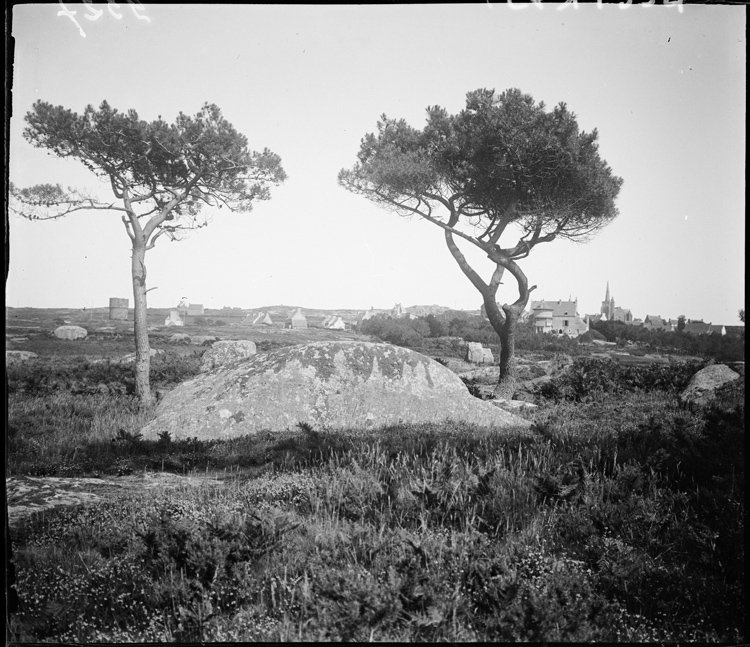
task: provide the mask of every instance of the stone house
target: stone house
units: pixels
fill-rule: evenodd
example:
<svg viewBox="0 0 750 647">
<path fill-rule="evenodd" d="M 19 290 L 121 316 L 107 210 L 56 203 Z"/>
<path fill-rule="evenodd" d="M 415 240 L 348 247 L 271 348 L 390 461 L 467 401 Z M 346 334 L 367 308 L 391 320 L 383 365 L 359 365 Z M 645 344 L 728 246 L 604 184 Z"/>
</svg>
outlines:
<svg viewBox="0 0 750 647">
<path fill-rule="evenodd" d="M 644 329 L 649 330 L 661 330 L 667 332 L 673 332 L 677 330 L 677 325 L 676 321 L 663 319 L 659 316 L 647 315 L 644 320 L 643 325 Z"/>
<path fill-rule="evenodd" d="M 252 319 L 251 324 L 254 325 L 272 325 L 272 321 L 268 313 L 260 312 Z"/>
<path fill-rule="evenodd" d="M 682 332 L 697 335 L 710 334 L 714 334 L 726 335 L 726 328 L 722 325 L 714 325 L 710 323 L 705 323 L 702 321 L 687 321 Z"/>
<path fill-rule="evenodd" d="M 302 313 L 300 308 L 295 311 L 296 312 L 290 313 L 285 322 L 285 329 L 304 329 L 308 327 L 307 320 Z"/>
<path fill-rule="evenodd" d="M 537 301 L 532 300 L 530 306 L 530 317 L 536 333 L 546 333 L 576 337 L 588 331 L 589 327 L 588 321 L 581 318 L 578 312 L 577 299 L 573 301 L 547 301 L 543 300 Z"/>
<path fill-rule="evenodd" d="M 345 330 L 346 326 L 341 316 L 330 315 L 324 322 L 324 328 L 328 329 L 337 330 Z"/>
</svg>

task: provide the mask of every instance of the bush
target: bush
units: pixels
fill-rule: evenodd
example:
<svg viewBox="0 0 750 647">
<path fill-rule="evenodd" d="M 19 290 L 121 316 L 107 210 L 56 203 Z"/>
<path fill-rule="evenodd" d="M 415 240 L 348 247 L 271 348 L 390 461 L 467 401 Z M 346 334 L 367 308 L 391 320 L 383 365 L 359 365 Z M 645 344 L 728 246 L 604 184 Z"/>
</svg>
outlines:
<svg viewBox="0 0 750 647">
<path fill-rule="evenodd" d="M 101 361 L 92 361 L 84 357 L 76 356 L 63 358 L 50 358 L 40 357 L 33 363 L 23 363 L 11 365 L 7 369 L 8 393 L 24 393 L 30 395 L 41 395 L 63 392 L 74 394 L 125 394 L 134 392 L 134 362 L 129 363 L 111 360 Z M 200 366 L 202 351 L 195 351 L 189 355 L 179 354 L 173 351 L 165 351 L 152 357 L 150 364 L 151 388 L 156 389 L 171 386 L 198 374 Z"/>
<path fill-rule="evenodd" d="M 620 393 L 632 391 L 641 391 L 648 392 L 658 390 L 676 394 L 685 388 L 694 374 L 701 368 L 700 364 L 689 362 L 672 362 L 668 365 L 626 366 L 614 360 L 604 360 L 596 358 L 582 357 L 574 360 L 573 365 L 559 376 L 537 387 L 537 393 L 547 399 L 582 402 L 597 398 L 606 393 Z"/>
<path fill-rule="evenodd" d="M 694 335 L 680 331 L 672 332 L 657 330 L 648 330 L 641 326 L 628 325 L 623 322 L 611 321 L 599 321 L 591 324 L 591 329 L 603 335 L 607 341 L 623 344 L 627 341 L 639 342 L 653 351 L 695 355 L 711 358 L 721 362 L 744 360 L 744 337 L 728 335 L 722 336 L 718 334 L 704 335 Z"/>
<path fill-rule="evenodd" d="M 411 324 L 411 320 L 405 319 L 394 319 L 388 318 L 378 315 L 363 322 L 361 328 L 362 333 L 376 336 L 382 340 L 395 345 L 413 347 L 419 347 L 422 343 L 422 337 L 414 328 Z M 420 322 L 423 326 L 425 322 Z"/>
</svg>

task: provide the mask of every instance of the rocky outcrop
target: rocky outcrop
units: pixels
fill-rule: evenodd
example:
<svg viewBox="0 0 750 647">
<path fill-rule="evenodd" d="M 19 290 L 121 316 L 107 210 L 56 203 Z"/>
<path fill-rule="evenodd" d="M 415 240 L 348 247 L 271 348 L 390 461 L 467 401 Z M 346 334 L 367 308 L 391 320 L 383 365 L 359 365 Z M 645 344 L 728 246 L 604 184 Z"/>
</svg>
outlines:
<svg viewBox="0 0 750 647">
<path fill-rule="evenodd" d="M 160 433 L 168 432 L 173 439 L 196 437 L 202 439 L 235 437 L 264 430 L 280 431 L 296 427 L 301 421 L 316 428 L 337 429 L 373 428 L 400 423 L 440 422 L 447 419 L 498 428 L 528 429 L 529 422 L 472 397 L 461 380 L 450 370 L 424 355 L 392 345 L 349 341 L 311 343 L 253 355 L 237 364 L 215 372 L 201 374 L 170 391 L 158 405 L 155 419 L 143 429 L 143 438 L 156 439 Z"/>
<path fill-rule="evenodd" d="M 215 369 L 228 365 L 246 358 L 252 355 L 256 354 L 256 343 L 246 340 L 234 340 L 232 341 L 223 341 L 215 342 L 209 350 L 203 355 L 200 370 L 202 372 L 209 372 Z"/>
<path fill-rule="evenodd" d="M 27 361 L 38 357 L 37 354 L 29 351 L 17 350 L 6 350 L 6 365 L 17 363 L 22 363 Z"/>
<path fill-rule="evenodd" d="M 491 349 L 483 347 L 481 343 L 474 342 L 470 342 L 467 344 L 466 359 L 470 362 L 480 364 L 491 364 L 494 362 L 494 358 Z"/>
<path fill-rule="evenodd" d="M 723 364 L 714 364 L 705 367 L 696 373 L 691 379 L 688 385 L 680 396 L 681 403 L 685 406 L 692 407 L 696 406 L 701 407 L 709 403 L 714 397 L 716 390 L 725 384 L 739 378 L 739 374 Z"/>
<path fill-rule="evenodd" d="M 73 325 L 64 325 L 54 329 L 54 336 L 60 339 L 71 340 L 76 340 L 86 338 L 88 333 L 87 330 L 81 327 Z"/>
</svg>

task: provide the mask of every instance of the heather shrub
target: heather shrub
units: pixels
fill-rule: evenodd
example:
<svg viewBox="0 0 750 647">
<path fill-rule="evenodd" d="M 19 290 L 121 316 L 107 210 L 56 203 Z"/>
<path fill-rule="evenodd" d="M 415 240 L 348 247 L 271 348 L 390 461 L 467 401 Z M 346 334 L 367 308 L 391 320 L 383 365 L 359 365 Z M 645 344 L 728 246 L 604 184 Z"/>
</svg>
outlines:
<svg viewBox="0 0 750 647">
<path fill-rule="evenodd" d="M 34 396 L 38 396 L 60 392 L 75 394 L 102 394 L 121 395 L 134 393 L 134 362 L 122 362 L 116 359 L 93 360 L 82 356 L 62 357 L 40 357 L 33 362 L 13 364 L 6 369 L 8 389 L 9 394 L 21 393 Z M 150 363 L 151 387 L 156 389 L 173 386 L 199 373 L 202 351 L 194 351 L 189 355 L 166 351 L 152 356 Z"/>
<path fill-rule="evenodd" d="M 419 347 L 422 343 L 422 336 L 414 327 L 411 320 L 405 319 L 393 319 L 380 316 L 375 316 L 363 322 L 360 329 L 362 333 L 378 337 L 382 340 L 395 345 L 413 347 Z M 424 324 L 421 320 L 419 323 Z"/>
<path fill-rule="evenodd" d="M 560 375 L 537 387 L 537 393 L 543 398 L 557 401 L 566 400 L 581 402 L 597 398 L 606 393 L 620 393 L 638 391 L 646 392 L 659 391 L 674 393 L 682 391 L 687 385 L 694 374 L 701 368 L 700 364 L 689 362 L 672 362 L 668 365 L 651 364 L 640 366 L 626 366 L 614 360 L 604 360 L 597 358 L 581 357 L 575 359 L 572 365 Z"/>
</svg>

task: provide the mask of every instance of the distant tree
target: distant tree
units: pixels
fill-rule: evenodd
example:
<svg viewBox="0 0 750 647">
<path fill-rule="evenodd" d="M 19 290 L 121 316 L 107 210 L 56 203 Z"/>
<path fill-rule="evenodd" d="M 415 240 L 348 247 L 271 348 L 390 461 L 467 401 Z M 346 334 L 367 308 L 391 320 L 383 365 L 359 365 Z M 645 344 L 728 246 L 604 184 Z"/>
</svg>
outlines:
<svg viewBox="0 0 750 647">
<path fill-rule="evenodd" d="M 745 312 L 743 307 L 742 309 L 740 309 L 738 313 L 739 319 L 744 325 L 745 321 Z"/>
<path fill-rule="evenodd" d="M 430 336 L 431 331 L 429 325 L 425 320 L 421 318 L 414 319 L 408 320 L 411 327 L 420 337 L 426 337 Z"/>
<path fill-rule="evenodd" d="M 680 331 L 684 330 L 686 322 L 686 318 L 685 315 L 679 315 L 677 321 L 677 330 Z"/>
<path fill-rule="evenodd" d="M 362 140 L 356 165 L 339 173 L 339 185 L 403 216 L 417 216 L 443 229 L 447 247 L 463 273 L 482 296 L 486 314 L 501 342 L 500 377 L 495 393 L 503 397 L 512 394 L 515 382 L 514 330 L 533 290 L 518 263 L 538 245 L 560 238 L 583 242 L 616 217 L 615 201 L 622 183 L 599 156 L 596 130 L 588 134 L 579 130 L 575 115 L 562 103 L 548 113 L 543 103 L 536 105 L 532 97 L 514 89 L 496 95 L 493 90 L 481 89 L 467 94 L 466 108 L 454 116 L 437 106 L 427 108 L 427 124 L 421 132 L 404 121 L 380 117 L 377 134 L 369 134 Z M 482 279 L 458 247 L 457 238 L 477 247 L 495 265 L 489 280 Z M 500 307 L 495 299 L 506 269 L 519 287 L 517 299 Z M 499 245 L 504 234 L 512 239 L 507 245 Z"/>
<path fill-rule="evenodd" d="M 430 337 L 439 337 L 448 335 L 448 325 L 443 319 L 439 319 L 433 314 L 429 314 L 425 319 L 430 331 L 429 334 Z"/>
<path fill-rule="evenodd" d="M 162 235 L 176 241 L 183 232 L 205 226 L 204 208 L 226 207 L 231 211 L 248 212 L 256 200 L 270 199 L 269 185 L 278 184 L 286 178 L 279 156 L 266 149 L 262 152 L 249 151 L 246 139 L 224 118 L 216 105 L 206 103 L 193 118 L 180 113 L 172 125 L 160 118 L 151 122 L 142 121 L 134 109 L 121 114 L 105 101 L 96 109 L 89 105 L 81 115 L 63 107 L 37 101 L 26 115 L 25 140 L 59 157 L 77 159 L 95 175 L 108 180 L 115 200 L 100 200 L 87 192 L 48 183 L 22 189 L 10 185 L 11 209 L 29 220 L 56 219 L 77 211 L 102 210 L 120 214 L 132 247 L 131 271 L 135 310 L 134 327 L 136 351 L 135 380 L 136 394 L 143 404 L 152 401 L 149 382 L 150 358 L 147 328 L 147 296 L 145 255 Z"/>
</svg>

